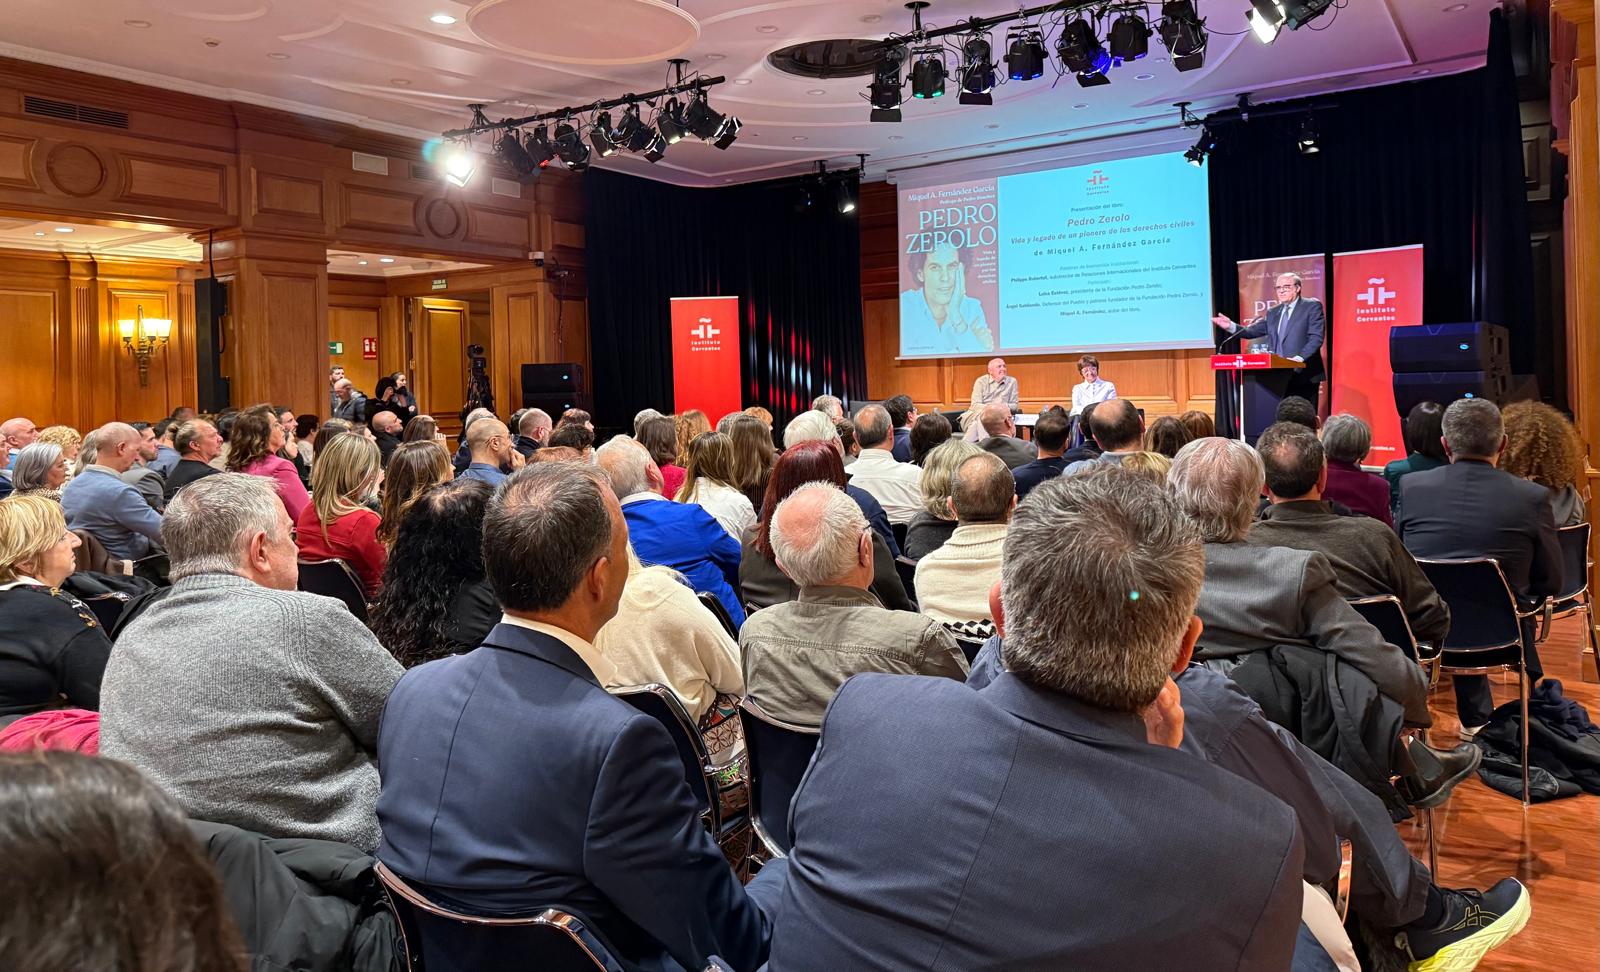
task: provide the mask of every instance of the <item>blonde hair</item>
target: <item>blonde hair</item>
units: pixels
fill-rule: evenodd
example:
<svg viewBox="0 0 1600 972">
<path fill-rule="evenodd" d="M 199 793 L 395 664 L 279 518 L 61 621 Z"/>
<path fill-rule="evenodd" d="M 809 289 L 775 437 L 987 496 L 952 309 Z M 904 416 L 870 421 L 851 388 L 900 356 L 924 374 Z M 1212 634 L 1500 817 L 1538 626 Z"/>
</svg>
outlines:
<svg viewBox="0 0 1600 972">
<path fill-rule="evenodd" d="M 328 525 L 342 516 L 364 508 L 359 500 L 377 484 L 380 471 L 380 450 L 374 441 L 355 435 L 339 435 L 326 444 L 325 450 L 317 453 L 312 473 L 312 500 L 326 543 Z"/>
<path fill-rule="evenodd" d="M 1125 455 L 1119 463 L 1123 469 L 1138 474 L 1165 487 L 1172 460 L 1162 453 L 1151 451 L 1142 451 Z"/>
<path fill-rule="evenodd" d="M 1502 414 L 1507 445 L 1500 464 L 1502 469 L 1516 476 L 1536 482 L 1557 492 L 1569 486 L 1582 489 L 1586 458 L 1575 428 L 1558 410 L 1542 402 L 1524 401 L 1507 406 Z"/>
<path fill-rule="evenodd" d="M 733 486 L 734 450 L 732 439 L 725 433 L 710 432 L 696 437 L 690 444 L 684 481 L 674 497 L 677 501 L 687 503 L 697 502 L 699 481 L 703 479 L 726 486 Z"/>
<path fill-rule="evenodd" d="M 35 441 L 55 445 L 61 449 L 63 453 L 67 453 L 73 447 L 81 447 L 83 440 L 83 436 L 79 431 L 72 427 L 64 425 L 56 425 L 47 427 L 39 432 Z"/>
<path fill-rule="evenodd" d="M 686 466 L 688 460 L 689 446 L 697 437 L 713 430 L 708 418 L 702 410 L 691 409 L 672 417 L 677 437 L 678 451 L 675 465 Z"/>
<path fill-rule="evenodd" d="M 63 538 L 67 526 L 60 504 L 40 496 L 12 496 L 0 501 L 0 583 L 8 583 L 29 572 L 22 569 L 27 564 L 30 570 L 37 570 L 36 562 Z"/>
<path fill-rule="evenodd" d="M 743 414 L 753 417 L 757 419 L 767 426 L 769 430 L 772 428 L 774 420 L 772 413 L 763 407 L 758 405 L 748 407 L 743 410 Z"/>
<path fill-rule="evenodd" d="M 954 520 L 947 503 L 951 499 L 953 481 L 956 470 L 968 459 L 986 453 L 975 444 L 962 439 L 950 439 L 931 450 L 925 458 L 920 483 L 920 491 L 924 509 L 931 515 L 942 520 Z"/>
</svg>

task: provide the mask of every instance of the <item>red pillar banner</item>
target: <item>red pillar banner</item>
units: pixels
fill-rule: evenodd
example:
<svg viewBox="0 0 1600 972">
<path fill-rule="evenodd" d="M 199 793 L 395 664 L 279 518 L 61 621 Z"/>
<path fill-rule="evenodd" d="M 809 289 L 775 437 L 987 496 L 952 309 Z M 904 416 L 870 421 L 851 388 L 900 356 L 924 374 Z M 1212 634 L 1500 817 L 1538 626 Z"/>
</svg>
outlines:
<svg viewBox="0 0 1600 972">
<path fill-rule="evenodd" d="M 740 297 L 676 297 L 671 299 L 671 315 L 675 413 L 697 408 L 704 411 L 714 425 L 722 415 L 741 409 L 741 375 L 739 349 Z"/>
<path fill-rule="evenodd" d="M 1373 429 L 1373 443 L 1363 464 L 1378 467 L 1406 455 L 1401 418 L 1395 404 L 1389 344 L 1390 327 L 1419 325 L 1423 320 L 1423 246 L 1416 245 L 1333 254 L 1334 295 L 1330 323 L 1332 411 L 1349 413 L 1364 419 Z"/>
</svg>

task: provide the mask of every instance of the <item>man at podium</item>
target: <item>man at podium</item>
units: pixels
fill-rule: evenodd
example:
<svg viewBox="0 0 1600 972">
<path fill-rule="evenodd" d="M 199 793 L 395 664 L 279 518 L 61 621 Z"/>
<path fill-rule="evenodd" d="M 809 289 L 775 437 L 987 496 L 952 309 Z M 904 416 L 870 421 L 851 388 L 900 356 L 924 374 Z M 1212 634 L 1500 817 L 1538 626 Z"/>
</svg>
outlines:
<svg viewBox="0 0 1600 972">
<path fill-rule="evenodd" d="M 1221 313 L 1213 318 L 1213 323 L 1223 330 L 1236 333 L 1242 340 L 1265 337 L 1268 352 L 1307 364 L 1290 378 L 1286 394 L 1304 397 L 1315 403 L 1318 399 L 1318 387 L 1326 376 L 1320 352 L 1324 340 L 1325 316 L 1322 304 L 1314 298 L 1301 298 L 1302 281 L 1298 273 L 1279 274 L 1275 281 L 1276 305 L 1244 328 Z"/>
</svg>

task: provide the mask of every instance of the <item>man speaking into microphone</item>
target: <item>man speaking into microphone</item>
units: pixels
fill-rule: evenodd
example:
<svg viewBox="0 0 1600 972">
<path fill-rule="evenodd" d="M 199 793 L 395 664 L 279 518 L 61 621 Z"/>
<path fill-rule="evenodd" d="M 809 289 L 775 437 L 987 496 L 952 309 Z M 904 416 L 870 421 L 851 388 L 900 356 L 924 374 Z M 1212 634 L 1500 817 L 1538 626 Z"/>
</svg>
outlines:
<svg viewBox="0 0 1600 972">
<path fill-rule="evenodd" d="M 1297 273 L 1282 273 L 1275 280 L 1276 304 L 1253 323 L 1243 327 L 1221 313 L 1213 318 L 1214 325 L 1245 339 L 1266 337 L 1268 350 L 1275 355 L 1306 363 L 1306 368 L 1296 370 L 1287 387 L 1287 394 L 1300 396 L 1314 403 L 1318 402 L 1318 388 L 1326 375 L 1320 351 L 1324 341 L 1325 315 L 1322 303 L 1314 298 L 1301 298 L 1302 280 Z"/>
</svg>

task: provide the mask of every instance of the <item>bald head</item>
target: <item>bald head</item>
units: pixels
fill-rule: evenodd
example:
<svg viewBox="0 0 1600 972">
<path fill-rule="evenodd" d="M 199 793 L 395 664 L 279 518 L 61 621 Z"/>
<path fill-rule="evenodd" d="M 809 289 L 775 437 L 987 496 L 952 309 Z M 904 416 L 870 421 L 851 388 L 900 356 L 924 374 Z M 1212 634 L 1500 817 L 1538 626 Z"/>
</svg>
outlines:
<svg viewBox="0 0 1600 972">
<path fill-rule="evenodd" d="M 854 427 L 856 439 L 862 449 L 887 448 L 892 444 L 892 435 L 893 427 L 888 411 L 881 405 L 872 405 L 862 409 L 855 419 Z"/>
<path fill-rule="evenodd" d="M 1015 505 L 1015 484 L 1013 475 L 1003 460 L 991 453 L 984 452 L 964 460 L 957 468 L 951 479 L 951 508 L 959 523 L 1003 523 L 1009 520 Z"/>
<path fill-rule="evenodd" d="M 1102 449 L 1107 452 L 1126 452 L 1141 451 L 1143 436 L 1143 423 L 1134 404 L 1130 400 L 1120 398 L 1098 403 L 1089 420 L 1089 430 Z"/>
<path fill-rule="evenodd" d="M 980 413 L 980 421 L 986 433 L 991 436 L 1014 435 L 1014 425 L 1009 406 L 1002 402 L 993 402 L 985 405 Z"/>
<path fill-rule="evenodd" d="M 111 421 L 92 432 L 95 442 L 96 464 L 113 469 L 120 474 L 130 469 L 137 458 L 141 434 L 129 424 Z"/>
<path fill-rule="evenodd" d="M 392 412 L 386 411 L 380 411 L 374 415 L 371 421 L 371 426 L 375 432 L 386 433 L 398 435 L 403 428 L 403 424 L 399 416 Z"/>
<path fill-rule="evenodd" d="M 473 423 L 467 433 L 467 443 L 473 462 L 499 466 L 512 450 L 511 438 L 506 425 L 497 418 L 490 416 Z"/>
<path fill-rule="evenodd" d="M 518 427 L 518 434 L 541 443 L 548 439 L 549 434 L 553 427 L 553 420 L 549 414 L 539 408 L 531 408 L 523 412 Z"/>
<path fill-rule="evenodd" d="M 859 506 L 848 494 L 828 483 L 808 483 L 798 488 L 779 504 L 773 515 L 771 539 L 774 556 L 780 567 L 802 588 L 826 586 L 870 587 L 873 574 L 873 550 L 869 525 Z"/>
<path fill-rule="evenodd" d="M 0 424 L 0 445 L 6 448 L 19 450 L 31 444 L 37 439 L 38 431 L 34 422 L 24 417 L 14 417 Z"/>
</svg>

